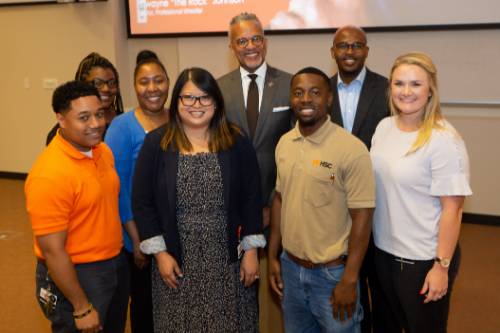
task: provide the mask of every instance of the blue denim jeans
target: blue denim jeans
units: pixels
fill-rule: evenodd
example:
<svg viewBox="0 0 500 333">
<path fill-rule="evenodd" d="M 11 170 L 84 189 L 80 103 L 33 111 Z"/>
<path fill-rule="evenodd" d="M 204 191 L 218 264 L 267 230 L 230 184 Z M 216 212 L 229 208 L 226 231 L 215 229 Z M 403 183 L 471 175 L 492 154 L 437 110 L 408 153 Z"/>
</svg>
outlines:
<svg viewBox="0 0 500 333">
<path fill-rule="evenodd" d="M 338 320 L 333 317 L 332 307 L 329 301 L 333 290 L 341 278 L 344 272 L 344 265 L 327 268 L 308 269 L 298 265 L 290 259 L 284 251 L 281 256 L 281 272 L 284 285 L 284 294 L 282 302 L 282 306 L 284 317 L 285 331 L 288 333 L 311 333 L 315 332 L 332 333 L 360 333 L 360 323 L 363 317 L 363 311 L 360 304 L 359 287 L 357 293 L 356 309 L 352 318 L 342 321 Z"/>
</svg>

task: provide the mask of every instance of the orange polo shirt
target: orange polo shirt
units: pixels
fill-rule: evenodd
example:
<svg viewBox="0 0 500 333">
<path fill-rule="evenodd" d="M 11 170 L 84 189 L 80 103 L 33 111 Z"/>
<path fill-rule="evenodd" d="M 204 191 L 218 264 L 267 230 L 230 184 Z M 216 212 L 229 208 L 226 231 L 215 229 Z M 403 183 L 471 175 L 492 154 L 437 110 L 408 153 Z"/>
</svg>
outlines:
<svg viewBox="0 0 500 333">
<path fill-rule="evenodd" d="M 66 230 L 67 234 L 65 248 L 73 263 L 86 263 L 109 259 L 119 254 L 122 247 L 122 233 L 118 210 L 119 180 L 114 167 L 114 159 L 111 151 L 103 142 L 92 149 L 92 158 L 85 155 L 70 144 L 58 133 L 51 143 L 37 159 L 28 176 L 25 185 L 26 204 L 35 238 L 34 246 L 37 257 L 44 258 L 35 237 Z"/>
</svg>

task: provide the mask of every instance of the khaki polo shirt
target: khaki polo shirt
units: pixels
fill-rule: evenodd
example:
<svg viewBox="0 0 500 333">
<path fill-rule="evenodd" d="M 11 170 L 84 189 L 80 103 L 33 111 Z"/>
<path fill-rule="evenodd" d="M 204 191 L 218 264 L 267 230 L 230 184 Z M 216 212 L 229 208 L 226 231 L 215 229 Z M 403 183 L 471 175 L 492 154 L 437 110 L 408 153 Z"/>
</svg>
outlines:
<svg viewBox="0 0 500 333">
<path fill-rule="evenodd" d="M 371 208 L 375 206 L 375 183 L 369 154 L 364 144 L 358 139 L 328 119 L 313 135 L 302 137 L 298 125 L 282 137 L 277 146 L 275 155 L 277 167 L 276 191 L 282 194 L 281 229 L 283 248 L 297 257 L 317 263 L 325 263 L 347 253 L 348 243 L 352 222 L 348 208 Z"/>
</svg>

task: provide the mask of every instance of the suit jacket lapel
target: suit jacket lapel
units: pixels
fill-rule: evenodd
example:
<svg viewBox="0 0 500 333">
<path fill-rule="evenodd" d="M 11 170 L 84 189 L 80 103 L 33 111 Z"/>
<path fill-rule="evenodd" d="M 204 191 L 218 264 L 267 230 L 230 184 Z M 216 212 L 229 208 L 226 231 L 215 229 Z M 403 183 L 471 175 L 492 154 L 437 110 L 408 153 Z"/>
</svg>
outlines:
<svg viewBox="0 0 500 333">
<path fill-rule="evenodd" d="M 237 111 L 235 117 L 237 117 L 238 121 L 237 123 L 242 124 L 243 129 L 245 133 L 249 133 L 248 122 L 247 123 L 246 110 L 244 101 L 244 97 L 242 85 L 241 74 L 239 67 L 234 71 L 233 71 L 230 77 L 235 94 L 234 95 L 234 100 L 230 101 L 224 101 L 235 104 L 230 106 L 230 107 Z M 226 106 L 227 109 L 229 106 Z"/>
<path fill-rule="evenodd" d="M 342 127 L 343 127 L 343 122 L 340 105 L 338 92 L 337 88 L 338 74 L 335 74 L 331 79 L 331 84 L 333 96 L 333 100 L 331 112 L 331 121 L 337 124 Z"/>
<path fill-rule="evenodd" d="M 256 146 L 260 139 L 267 123 L 266 119 L 267 119 L 272 111 L 273 105 L 274 95 L 277 88 L 276 77 L 277 73 L 275 69 L 268 65 L 267 68 L 262 98 L 257 125 L 254 138 L 253 139 L 254 146 Z"/>
<path fill-rule="evenodd" d="M 372 88 L 374 82 L 370 71 L 367 68 L 367 71 L 360 94 L 356 111 L 352 132 L 353 135 L 357 135 L 360 129 L 361 125 L 366 117 L 369 111 L 369 107 L 372 101 L 375 96 L 374 93 L 376 89 Z"/>
</svg>

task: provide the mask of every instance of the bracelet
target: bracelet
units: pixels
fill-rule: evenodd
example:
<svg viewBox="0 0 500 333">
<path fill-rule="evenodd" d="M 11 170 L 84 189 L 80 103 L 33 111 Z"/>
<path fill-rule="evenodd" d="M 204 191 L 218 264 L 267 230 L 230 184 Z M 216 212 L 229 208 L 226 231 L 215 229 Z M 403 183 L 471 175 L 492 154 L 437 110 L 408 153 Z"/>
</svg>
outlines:
<svg viewBox="0 0 500 333">
<path fill-rule="evenodd" d="M 89 308 L 82 313 L 78 314 L 73 313 L 73 318 L 76 319 L 81 319 L 85 317 L 91 313 L 93 309 L 93 307 L 92 303 L 89 303 Z"/>
</svg>

